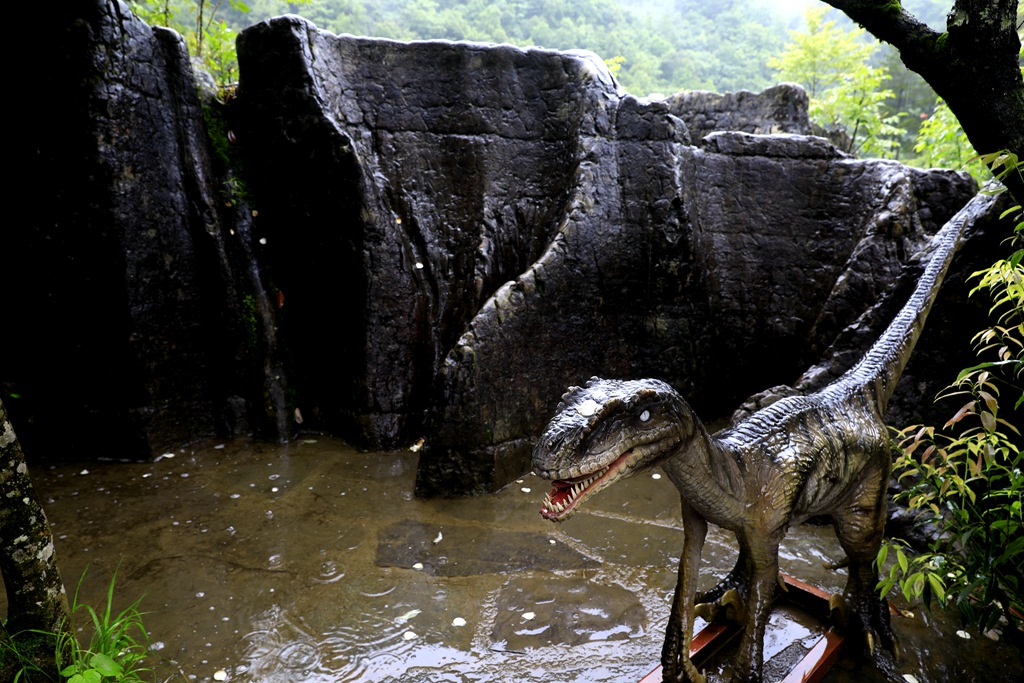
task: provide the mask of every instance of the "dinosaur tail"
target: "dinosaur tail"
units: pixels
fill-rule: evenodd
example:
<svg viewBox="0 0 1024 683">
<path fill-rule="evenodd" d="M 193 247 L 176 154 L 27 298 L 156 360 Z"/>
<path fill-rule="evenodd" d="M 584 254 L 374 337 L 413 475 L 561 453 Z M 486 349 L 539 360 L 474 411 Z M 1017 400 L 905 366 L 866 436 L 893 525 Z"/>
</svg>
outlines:
<svg viewBox="0 0 1024 683">
<path fill-rule="evenodd" d="M 875 401 L 880 414 L 884 414 L 887 404 L 921 334 L 927 318 L 949 266 L 959 246 L 966 226 L 972 223 L 987 209 L 994 199 L 991 195 L 978 195 L 945 224 L 917 258 L 929 260 L 912 295 L 884 332 L 859 362 L 829 388 L 847 390 L 854 388 L 867 392 Z"/>
</svg>

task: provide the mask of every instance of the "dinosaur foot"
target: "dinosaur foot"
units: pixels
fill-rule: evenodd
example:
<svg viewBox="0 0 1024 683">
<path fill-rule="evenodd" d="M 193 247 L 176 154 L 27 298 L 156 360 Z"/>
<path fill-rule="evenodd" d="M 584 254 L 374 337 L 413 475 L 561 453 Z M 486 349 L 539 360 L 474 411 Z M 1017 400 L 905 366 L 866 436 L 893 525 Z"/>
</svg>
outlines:
<svg viewBox="0 0 1024 683">
<path fill-rule="evenodd" d="M 849 642 L 857 649 L 859 643 L 862 654 L 875 661 L 876 665 L 884 671 L 895 670 L 895 661 L 899 656 L 899 646 L 895 635 L 891 629 L 887 604 L 873 595 L 862 600 L 851 600 L 844 596 L 834 594 L 829 597 L 830 620 L 837 629 L 853 639 Z"/>
<path fill-rule="evenodd" d="M 706 683 L 705 675 L 699 672 L 690 659 L 678 631 L 670 627 L 664 643 L 661 657 L 662 667 L 662 683 Z"/>
<path fill-rule="evenodd" d="M 663 683 L 706 683 L 706 676 L 699 672 L 696 668 L 688 659 L 677 669 L 672 670 L 668 667 L 663 665 L 662 672 L 662 679 Z"/>
<path fill-rule="evenodd" d="M 730 591 L 745 591 L 749 583 L 749 574 L 741 568 L 742 563 L 738 563 L 733 569 L 713 587 L 707 591 L 699 592 L 696 597 L 696 603 L 715 603 L 720 602 L 724 595 Z"/>
<path fill-rule="evenodd" d="M 708 622 L 721 621 L 728 621 L 742 624 L 746 611 L 745 606 L 739 592 L 734 589 L 728 589 L 718 600 L 711 602 L 701 602 L 695 606 L 695 614 Z"/>
</svg>

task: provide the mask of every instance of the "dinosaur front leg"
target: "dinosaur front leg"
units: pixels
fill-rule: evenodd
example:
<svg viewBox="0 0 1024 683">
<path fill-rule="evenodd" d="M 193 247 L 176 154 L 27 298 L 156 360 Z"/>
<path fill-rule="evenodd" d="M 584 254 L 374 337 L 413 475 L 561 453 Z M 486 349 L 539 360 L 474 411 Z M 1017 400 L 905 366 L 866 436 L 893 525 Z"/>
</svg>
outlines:
<svg viewBox="0 0 1024 683">
<path fill-rule="evenodd" d="M 667 683 L 704 683 L 704 678 L 688 658 L 692 639 L 696 586 L 702 550 L 707 530 L 707 522 L 684 501 L 682 505 L 682 514 L 685 534 L 684 549 L 680 560 L 676 586 L 662 653 L 663 681 Z"/>
</svg>

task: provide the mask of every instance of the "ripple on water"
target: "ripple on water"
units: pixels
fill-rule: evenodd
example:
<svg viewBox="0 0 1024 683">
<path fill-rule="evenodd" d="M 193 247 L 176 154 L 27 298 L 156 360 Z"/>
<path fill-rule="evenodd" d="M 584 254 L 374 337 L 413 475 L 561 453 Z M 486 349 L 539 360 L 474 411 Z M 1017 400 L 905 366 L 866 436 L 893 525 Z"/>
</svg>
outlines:
<svg viewBox="0 0 1024 683">
<path fill-rule="evenodd" d="M 405 635 L 411 628 L 405 621 L 383 619 L 378 614 L 362 613 L 357 620 L 346 614 L 346 624 L 325 634 L 317 634 L 277 605 L 253 621 L 260 627 L 245 635 L 245 680 L 274 682 L 299 680 L 312 682 L 327 681 L 338 682 L 364 680 L 378 680 L 381 675 L 396 675 L 409 666 L 410 660 L 423 659 L 414 653 L 425 648 L 419 638 L 406 639 Z M 428 660 L 437 658 L 429 655 Z"/>
<path fill-rule="evenodd" d="M 322 563 L 319 576 L 313 579 L 314 583 L 325 584 L 331 584 L 336 582 L 345 577 L 345 572 L 341 571 L 336 563 L 332 560 L 327 560 Z"/>
</svg>

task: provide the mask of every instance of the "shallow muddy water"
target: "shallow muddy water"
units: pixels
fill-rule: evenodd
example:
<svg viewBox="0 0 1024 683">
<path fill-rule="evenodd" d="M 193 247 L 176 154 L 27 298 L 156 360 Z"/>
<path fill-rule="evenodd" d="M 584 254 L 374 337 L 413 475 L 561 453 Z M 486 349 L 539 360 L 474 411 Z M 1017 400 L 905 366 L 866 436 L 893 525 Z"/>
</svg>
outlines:
<svg viewBox="0 0 1024 683">
<path fill-rule="evenodd" d="M 676 492 L 666 477 L 641 475 L 604 491 L 562 526 L 546 522 L 537 513 L 546 484 L 530 474 L 493 496 L 425 501 L 412 497 L 417 456 L 411 452 L 361 453 L 335 439 L 320 437 L 282 446 L 240 441 L 192 447 L 150 463 L 95 463 L 33 466 L 30 470 L 54 531 L 59 563 L 70 593 L 87 567 L 80 598 L 98 604 L 115 569 L 120 608 L 141 596 L 159 681 L 227 681 L 277 683 L 363 681 L 488 681 L 503 682 L 638 681 L 654 667 L 659 656 L 682 540 Z M 919 681 L 1024 681 L 1020 651 L 972 631 L 961 638 L 952 619 L 913 608 L 914 614 L 893 620 L 904 652 L 900 668 Z M 845 574 L 821 568 L 842 556 L 830 528 L 804 525 L 792 530 L 782 553 L 782 570 L 829 591 L 841 590 Z M 765 640 L 767 658 L 795 646 L 810 647 L 822 626 L 778 617 Z M 731 536 L 711 528 L 701 580 L 708 587 L 731 567 L 735 552 Z M 882 681 L 871 667 L 844 659 L 829 676 L 828 681 Z"/>
</svg>

